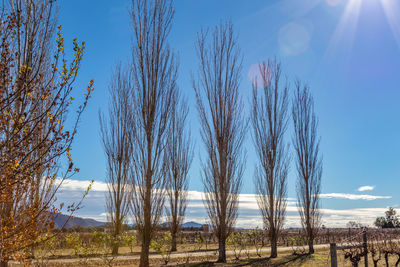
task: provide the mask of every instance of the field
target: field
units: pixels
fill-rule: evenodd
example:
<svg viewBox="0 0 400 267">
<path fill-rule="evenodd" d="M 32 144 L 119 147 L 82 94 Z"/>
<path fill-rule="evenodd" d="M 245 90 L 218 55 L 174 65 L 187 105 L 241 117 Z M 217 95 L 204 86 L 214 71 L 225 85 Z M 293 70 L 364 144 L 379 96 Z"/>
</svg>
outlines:
<svg viewBox="0 0 400 267">
<path fill-rule="evenodd" d="M 232 236 L 237 238 L 228 239 L 227 254 L 228 263 L 224 264 L 216 264 L 217 254 L 217 245 L 212 234 L 198 231 L 184 231 L 178 241 L 177 252 L 170 252 L 166 249 L 159 248 L 165 245 L 160 242 L 167 232 L 162 232 L 154 239 L 158 241 L 159 247 L 152 245 L 150 260 L 151 266 L 278 266 L 330 266 L 330 258 L 329 243 L 335 242 L 338 246 L 343 245 L 359 245 L 362 241 L 361 229 L 322 229 L 316 239 L 316 254 L 308 255 L 299 230 L 284 230 L 279 242 L 279 256 L 273 260 L 268 258 L 270 252 L 268 243 L 261 231 L 257 232 L 263 237 L 254 244 L 250 237 L 253 232 L 249 230 L 238 231 Z M 131 246 L 121 245 L 118 256 L 110 256 L 110 248 L 98 241 L 104 241 L 105 234 L 97 232 L 87 233 L 61 233 L 57 238 L 35 249 L 31 258 L 31 263 L 36 266 L 136 266 L 139 261 L 141 247 L 134 240 Z M 369 265 L 373 266 L 373 252 L 378 266 L 385 266 L 385 251 L 388 258 L 389 266 L 394 266 L 399 257 L 400 246 L 397 239 L 400 235 L 398 230 L 368 229 L 367 233 L 368 237 Z M 350 255 L 360 266 L 364 266 L 361 248 L 337 250 L 338 266 L 354 266 L 350 260 Z M 10 266 L 24 266 L 13 261 Z M 136 235 L 134 233 L 130 233 L 131 238 Z M 168 244 L 164 247 L 168 248 Z"/>
<path fill-rule="evenodd" d="M 278 258 L 274 259 L 268 259 L 265 251 L 261 258 L 253 254 L 249 258 L 244 255 L 237 261 L 230 252 L 228 258 L 228 263 L 224 264 L 220 264 L 214 263 L 217 257 L 213 255 L 207 256 L 190 256 L 190 263 L 186 263 L 187 258 L 183 257 L 178 254 L 173 254 L 168 265 L 171 266 L 187 266 L 189 267 L 202 266 L 280 266 L 294 267 L 301 266 L 306 267 L 317 266 L 315 267 L 330 266 L 329 250 L 322 248 L 323 249 L 318 249 L 314 255 L 293 255 L 292 251 L 288 250 L 284 251 L 280 251 Z M 68 259 L 51 260 L 47 262 L 43 266 L 55 267 L 62 266 L 109 266 L 102 259 L 96 258 L 88 260 L 77 259 L 72 258 Z M 113 261 L 111 266 L 119 266 L 123 267 L 128 266 L 135 266 L 139 263 L 138 254 L 136 254 L 129 256 L 120 256 Z M 338 266 L 352 266 L 351 261 L 344 259 L 344 252 L 338 252 Z M 157 255 L 152 253 L 151 260 L 151 266 L 166 266 L 162 259 L 153 257 Z M 390 266 L 394 266 L 394 265 L 398 257 L 390 256 L 389 258 Z M 379 262 L 378 266 L 385 266 L 383 259 Z M 12 266 L 18 267 L 24 265 L 16 264 L 9 264 Z M 363 260 L 361 260 L 358 266 L 364 266 Z M 369 261 L 372 267 L 372 257 Z M 63 254 L 68 254 L 65 250 Z M 124 251 L 129 248 L 123 248 Z"/>
</svg>

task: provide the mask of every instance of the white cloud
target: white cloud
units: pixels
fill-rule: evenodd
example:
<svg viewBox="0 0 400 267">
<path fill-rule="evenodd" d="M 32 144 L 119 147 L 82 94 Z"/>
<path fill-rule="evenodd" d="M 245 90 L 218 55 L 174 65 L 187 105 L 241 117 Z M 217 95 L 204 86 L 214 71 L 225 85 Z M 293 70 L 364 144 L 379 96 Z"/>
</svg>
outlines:
<svg viewBox="0 0 400 267">
<path fill-rule="evenodd" d="M 382 196 L 370 195 L 362 194 L 358 195 L 356 194 L 338 193 L 327 193 L 325 194 L 320 194 L 320 197 L 323 198 L 335 198 L 353 200 L 368 200 L 385 199 L 389 199 L 393 197 L 389 196 Z"/>
<path fill-rule="evenodd" d="M 357 189 L 359 192 L 367 191 L 371 191 L 374 190 L 375 186 L 371 186 L 367 185 L 366 186 L 362 186 Z"/>
<path fill-rule="evenodd" d="M 87 180 L 79 180 L 67 179 L 65 180 L 64 180 L 60 188 L 60 190 L 80 191 L 84 192 L 88 187 L 90 185 L 91 181 Z M 108 184 L 100 181 L 94 181 L 90 190 L 91 191 L 106 191 L 108 190 L 107 185 Z M 56 184 L 59 184 L 61 181 L 61 179 L 56 179 Z"/>
<path fill-rule="evenodd" d="M 364 224 L 371 225 L 377 216 L 382 216 L 388 207 L 375 207 L 371 208 L 339 209 L 321 209 L 322 219 L 322 223 L 328 227 L 344 227 L 348 221 L 358 221 Z M 76 216 L 78 216 L 95 219 L 101 221 L 106 221 L 107 217 L 105 202 L 105 198 L 107 190 L 107 184 L 100 181 L 95 181 L 89 193 L 84 200 L 82 209 L 77 211 Z M 256 194 L 239 194 L 239 214 L 236 225 L 239 227 L 262 227 L 262 220 L 258 207 Z M 67 205 L 80 199 L 90 183 L 88 180 L 84 181 L 74 180 L 69 179 L 64 182 L 57 194 L 58 202 L 63 202 Z M 188 192 L 188 206 L 185 221 L 193 221 L 204 224 L 207 220 L 207 213 L 203 201 L 204 193 L 192 190 Z M 320 198 L 358 200 L 390 199 L 390 196 L 380 196 L 360 194 L 330 193 L 326 194 L 320 194 Z M 285 222 L 285 227 L 300 227 L 300 221 L 296 204 L 296 199 L 292 198 L 287 198 L 287 214 Z M 128 221 L 132 222 L 133 218 Z"/>
</svg>

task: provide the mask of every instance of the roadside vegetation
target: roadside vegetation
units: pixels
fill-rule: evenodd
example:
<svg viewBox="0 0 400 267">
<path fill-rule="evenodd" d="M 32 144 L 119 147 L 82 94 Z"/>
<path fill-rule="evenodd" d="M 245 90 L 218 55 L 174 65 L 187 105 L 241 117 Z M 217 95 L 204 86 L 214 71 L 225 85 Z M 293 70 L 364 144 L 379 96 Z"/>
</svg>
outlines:
<svg viewBox="0 0 400 267">
<path fill-rule="evenodd" d="M 301 266 L 321 266 L 330 264 L 330 258 L 329 243 L 361 245 L 361 228 L 329 229 L 320 229 L 314 240 L 314 244 L 316 252 L 312 255 L 308 253 L 308 241 L 302 229 L 284 229 L 277 241 L 279 256 L 274 259 L 270 257 L 271 244 L 264 231 L 259 229 L 245 230 L 235 230 L 227 237 L 227 265 L 213 263 L 218 259 L 218 240 L 212 232 L 196 229 L 181 231 L 176 240 L 176 251 L 172 252 L 172 237 L 168 228 L 160 228 L 151 243 L 149 253 L 149 265 L 154 266 L 168 265 L 197 266 L 266 266 Z M 137 238 L 138 233 L 131 227 L 125 226 L 129 230 L 122 233 L 118 241 L 119 251 L 118 256 L 112 253 L 115 240 L 112 232 L 105 227 L 66 229 L 57 233 L 57 238 L 51 238 L 46 234 L 40 236 L 36 247 L 27 251 L 29 255 L 29 262 L 35 266 L 62 266 L 66 264 L 70 266 L 122 266 L 131 264 L 138 265 L 142 246 Z M 371 266 L 388 266 L 392 266 L 399 260 L 400 246 L 397 238 L 400 234 L 400 229 L 395 228 L 387 229 L 375 229 L 367 229 L 368 241 L 368 254 Z M 363 264 L 363 251 L 357 248 L 351 249 L 338 250 L 338 266 L 355 266 L 354 263 Z M 23 266 L 13 262 L 11 266 Z M 206 265 L 197 265 L 201 263 Z"/>
<path fill-rule="evenodd" d="M 375 221 L 376 228 L 366 229 L 358 222 L 350 222 L 347 229 L 328 229 L 321 225 L 320 198 L 323 169 L 317 113 L 311 88 L 299 80 L 291 81 L 275 58 L 258 63 L 258 72 L 249 88 L 253 88 L 250 101 L 243 98 L 242 85 L 244 53 L 240 49 L 237 32 L 231 21 L 222 21 L 213 28 L 200 30 L 192 45 L 197 53 L 197 70 L 191 77 L 199 124 L 198 129 L 188 129 L 188 114 L 192 112 L 183 90 L 178 85 L 179 63 L 176 51 L 168 43 L 175 15 L 174 2 L 170 0 L 131 0 L 129 9 L 132 43 L 128 61 L 116 65 L 110 79 L 108 104 L 99 111 L 100 135 L 106 158 L 106 181 L 109 189 L 106 197 L 107 225 L 95 228 L 55 229 L 54 218 L 62 212 L 71 217 L 80 207 L 85 196 L 90 193 L 90 184 L 74 204 L 57 202 L 57 192 L 64 182 L 79 171 L 72 159 L 71 149 L 83 114 L 94 89 L 93 79 L 77 93 L 72 91 L 85 53 L 85 43 L 73 38 L 71 55 L 62 34 L 62 26 L 57 24 L 58 4 L 53 0 L 5 0 L 1 2 L 0 35 L 0 267 L 33 265 L 38 266 L 138 266 L 143 267 L 163 265 L 199 266 L 327 266 L 330 262 L 329 243 L 337 244 L 338 266 L 359 266 L 368 255 L 373 265 L 398 266 L 400 262 L 400 222 L 393 207 Z M 247 164 L 244 142 L 251 135 L 257 160 L 253 176 L 262 229 L 236 229 L 236 221 L 239 215 L 239 198 Z M 198 229 L 182 229 L 188 205 L 189 173 L 198 142 L 202 145 L 200 176 L 202 181 L 208 224 Z M 296 192 L 300 223 L 298 229 L 285 229 L 286 211 L 288 200 L 288 175 L 291 165 L 296 165 Z M 192 140 L 191 131 L 200 131 L 201 141 Z M 75 102 L 73 95 L 82 96 Z"/>
</svg>

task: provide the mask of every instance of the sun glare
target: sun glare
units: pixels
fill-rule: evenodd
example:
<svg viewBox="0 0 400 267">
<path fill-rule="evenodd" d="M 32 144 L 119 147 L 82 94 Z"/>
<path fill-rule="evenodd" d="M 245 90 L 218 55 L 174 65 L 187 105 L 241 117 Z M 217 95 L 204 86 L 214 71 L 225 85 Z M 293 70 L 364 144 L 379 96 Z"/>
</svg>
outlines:
<svg viewBox="0 0 400 267">
<path fill-rule="evenodd" d="M 347 2 L 343 13 L 332 37 L 327 53 L 330 54 L 338 47 L 339 43 L 341 44 L 346 43 L 346 48 L 351 48 L 353 43 L 360 13 L 362 3 L 367 0 L 326 0 L 326 3 L 330 6 L 336 6 L 345 1 Z M 398 46 L 400 47 L 400 5 L 399 0 L 372 0 L 380 2 L 382 6 L 386 16 L 388 22 L 390 26 Z M 374 12 L 371 9 L 370 12 Z"/>
<path fill-rule="evenodd" d="M 399 0 L 380 0 L 380 1 L 382 5 L 386 16 L 392 30 L 394 36 L 399 47 L 400 47 L 400 17 L 399 19 L 400 5 L 398 1 Z"/>
<path fill-rule="evenodd" d="M 362 0 L 349 0 L 342 15 L 334 33 L 330 42 L 327 53 L 329 54 L 333 53 L 336 49 L 339 43 L 347 42 L 346 46 L 351 47 L 353 43 L 356 29 L 358 22 Z M 326 0 L 332 2 L 336 2 L 339 0 Z"/>
</svg>

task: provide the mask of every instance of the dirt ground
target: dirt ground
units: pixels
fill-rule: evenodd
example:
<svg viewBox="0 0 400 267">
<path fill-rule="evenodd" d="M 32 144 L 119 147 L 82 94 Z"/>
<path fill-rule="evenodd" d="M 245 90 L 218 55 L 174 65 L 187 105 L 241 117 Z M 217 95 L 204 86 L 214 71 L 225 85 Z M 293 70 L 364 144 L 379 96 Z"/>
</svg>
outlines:
<svg viewBox="0 0 400 267">
<path fill-rule="evenodd" d="M 262 252 L 262 257 L 252 254 L 249 259 L 243 252 L 238 260 L 232 255 L 228 255 L 228 263 L 223 264 L 215 263 L 217 257 L 215 253 L 204 255 L 194 255 L 178 253 L 172 255 L 170 260 L 167 265 L 159 255 L 152 254 L 150 262 L 152 266 L 169 266 L 206 267 L 210 266 L 222 267 L 245 266 L 264 266 L 309 267 L 325 267 L 330 266 L 330 261 L 329 250 L 325 248 L 316 249 L 316 253 L 312 255 L 293 255 L 292 251 L 288 250 L 280 251 L 277 258 L 273 259 L 267 258 L 269 252 Z M 118 266 L 122 267 L 137 266 L 139 262 L 137 255 L 135 256 L 120 256 L 110 261 L 102 258 L 92 259 L 65 259 L 53 260 L 50 262 L 34 263 L 31 265 L 52 267 L 83 266 Z M 349 260 L 344 258 L 344 253 L 338 250 L 338 266 L 351 267 L 352 265 Z M 392 267 L 397 259 L 394 255 L 389 258 Z M 378 262 L 378 266 L 386 266 L 382 255 L 382 259 Z M 24 266 L 19 264 L 10 264 L 11 267 Z M 369 260 L 369 266 L 374 266 L 371 257 Z M 363 260 L 361 260 L 358 266 L 364 266 Z"/>
</svg>

